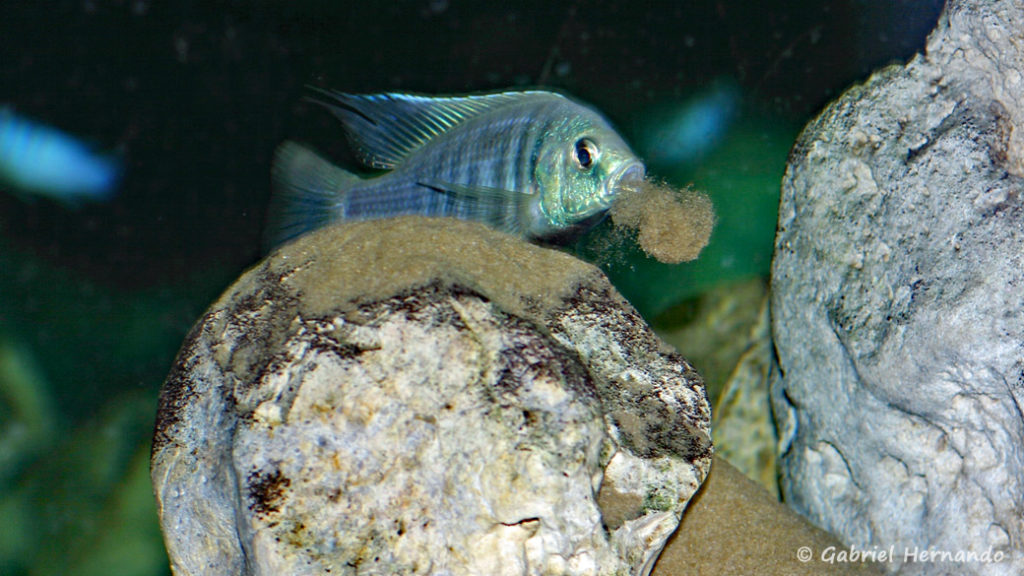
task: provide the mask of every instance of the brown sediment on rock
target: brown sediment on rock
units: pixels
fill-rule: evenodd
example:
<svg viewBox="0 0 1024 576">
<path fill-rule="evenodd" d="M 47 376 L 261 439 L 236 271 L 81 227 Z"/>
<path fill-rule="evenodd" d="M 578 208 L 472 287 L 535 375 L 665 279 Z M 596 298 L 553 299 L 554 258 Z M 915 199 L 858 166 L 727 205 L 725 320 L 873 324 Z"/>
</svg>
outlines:
<svg viewBox="0 0 1024 576">
<path fill-rule="evenodd" d="M 347 301 L 352 309 L 360 302 L 376 300 L 439 281 L 444 285 L 459 284 L 486 295 L 506 312 L 529 315 L 526 309 L 546 310 L 560 302 L 583 280 L 601 274 L 596 268 L 564 253 L 524 243 L 515 237 L 496 231 L 481 224 L 450 219 L 406 216 L 389 219 L 348 223 L 315 231 L 318 240 L 285 244 L 261 264 L 266 274 L 280 276 L 281 283 L 300 295 L 301 313 L 315 316 L 329 308 L 336 311 Z M 536 254 L 547 253 L 547 257 L 521 258 L 523 251 Z M 315 261 L 317 273 L 308 271 Z"/>
<path fill-rule="evenodd" d="M 653 572 L 653 576 L 688 574 L 707 576 L 749 574 L 800 576 L 823 574 L 861 576 L 882 574 L 887 558 L 863 555 L 845 562 L 839 552 L 849 553 L 851 548 L 843 545 L 831 535 L 806 521 L 725 460 L 716 456 L 709 474 L 701 489 L 691 501 L 676 534 L 670 539 Z"/>
<path fill-rule="evenodd" d="M 638 243 L 647 254 L 664 263 L 674 264 L 694 260 L 708 243 L 715 219 L 712 203 L 706 195 L 691 188 L 677 189 L 663 183 L 645 180 L 636 186 L 622 189 L 610 212 L 616 227 L 636 230 Z"/>
</svg>

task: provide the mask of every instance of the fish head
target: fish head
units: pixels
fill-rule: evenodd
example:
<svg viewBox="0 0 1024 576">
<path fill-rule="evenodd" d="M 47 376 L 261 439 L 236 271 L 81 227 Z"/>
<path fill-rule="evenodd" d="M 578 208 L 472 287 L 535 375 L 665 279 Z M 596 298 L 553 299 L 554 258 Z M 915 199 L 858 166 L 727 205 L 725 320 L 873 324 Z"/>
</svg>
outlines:
<svg viewBox="0 0 1024 576">
<path fill-rule="evenodd" d="M 608 122 L 596 112 L 585 110 L 552 127 L 545 136 L 538 162 L 536 178 L 542 209 L 552 228 L 560 228 L 573 225 L 591 218 L 609 209 L 620 189 L 642 181 L 645 175 L 645 166 Z"/>
</svg>

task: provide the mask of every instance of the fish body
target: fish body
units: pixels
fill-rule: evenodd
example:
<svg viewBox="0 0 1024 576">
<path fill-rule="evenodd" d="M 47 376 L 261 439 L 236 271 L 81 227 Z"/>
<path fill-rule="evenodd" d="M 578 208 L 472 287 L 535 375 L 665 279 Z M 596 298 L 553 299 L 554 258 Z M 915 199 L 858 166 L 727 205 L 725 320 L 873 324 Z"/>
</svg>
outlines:
<svg viewBox="0 0 1024 576">
<path fill-rule="evenodd" d="M 18 115 L 8 109 L 0 109 L 0 185 L 5 184 L 17 192 L 51 197 L 66 203 L 74 204 L 81 200 L 107 200 L 115 194 L 120 175 L 120 165 L 116 159 L 95 153 L 84 144 L 69 134 Z"/>
<path fill-rule="evenodd" d="M 324 91 L 329 100 L 321 101 L 342 123 L 360 161 L 369 167 L 388 171 L 365 179 L 338 167 L 297 143 L 285 142 L 277 151 L 273 171 L 275 200 L 271 208 L 270 243 L 276 244 L 335 221 L 376 219 L 404 215 L 447 216 L 484 222 L 500 230 L 534 240 L 557 238 L 596 221 L 608 210 L 622 184 L 644 179 L 645 167 L 609 123 L 596 111 L 559 94 L 543 91 L 522 91 L 455 97 L 431 97 L 403 94 L 355 95 Z"/>
</svg>

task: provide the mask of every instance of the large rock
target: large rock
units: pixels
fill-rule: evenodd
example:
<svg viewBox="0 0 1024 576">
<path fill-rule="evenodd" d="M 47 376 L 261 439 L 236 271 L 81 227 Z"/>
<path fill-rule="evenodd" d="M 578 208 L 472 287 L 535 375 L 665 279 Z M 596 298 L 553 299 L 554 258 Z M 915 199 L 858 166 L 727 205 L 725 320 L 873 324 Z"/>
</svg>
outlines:
<svg viewBox="0 0 1024 576">
<path fill-rule="evenodd" d="M 406 218 L 328 228 L 284 247 L 238 280 L 193 328 L 162 391 L 151 467 L 168 551 L 177 576 L 211 574 L 648 574 L 710 466 L 709 409 L 701 380 L 686 361 L 660 341 L 596 269 L 562 253 L 532 246 L 477 225 L 458 221 Z"/>
<path fill-rule="evenodd" d="M 904 67 L 888 67 L 842 96 L 809 125 L 794 147 L 783 186 L 772 282 L 773 329 L 779 368 L 772 386 L 773 407 L 780 433 L 781 489 L 792 506 L 851 545 L 895 549 L 897 558 L 888 566 L 908 574 L 1024 574 L 1024 298 L 1024 34 L 1024 5 L 1019 1 L 950 1 L 923 54 Z"/>
</svg>

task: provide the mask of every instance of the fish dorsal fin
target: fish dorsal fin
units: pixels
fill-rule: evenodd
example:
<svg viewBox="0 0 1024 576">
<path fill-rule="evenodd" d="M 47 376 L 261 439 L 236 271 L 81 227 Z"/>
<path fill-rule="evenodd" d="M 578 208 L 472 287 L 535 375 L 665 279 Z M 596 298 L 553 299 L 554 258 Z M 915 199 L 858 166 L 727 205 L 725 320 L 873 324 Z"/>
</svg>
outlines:
<svg viewBox="0 0 1024 576">
<path fill-rule="evenodd" d="M 456 97 L 434 97 L 397 93 L 358 95 L 315 89 L 330 100 L 311 99 L 327 108 L 345 125 L 347 133 L 363 163 L 374 168 L 392 169 L 425 143 L 467 119 L 509 104 L 540 95 L 562 97 L 551 92 L 539 91 L 506 92 Z"/>
</svg>

